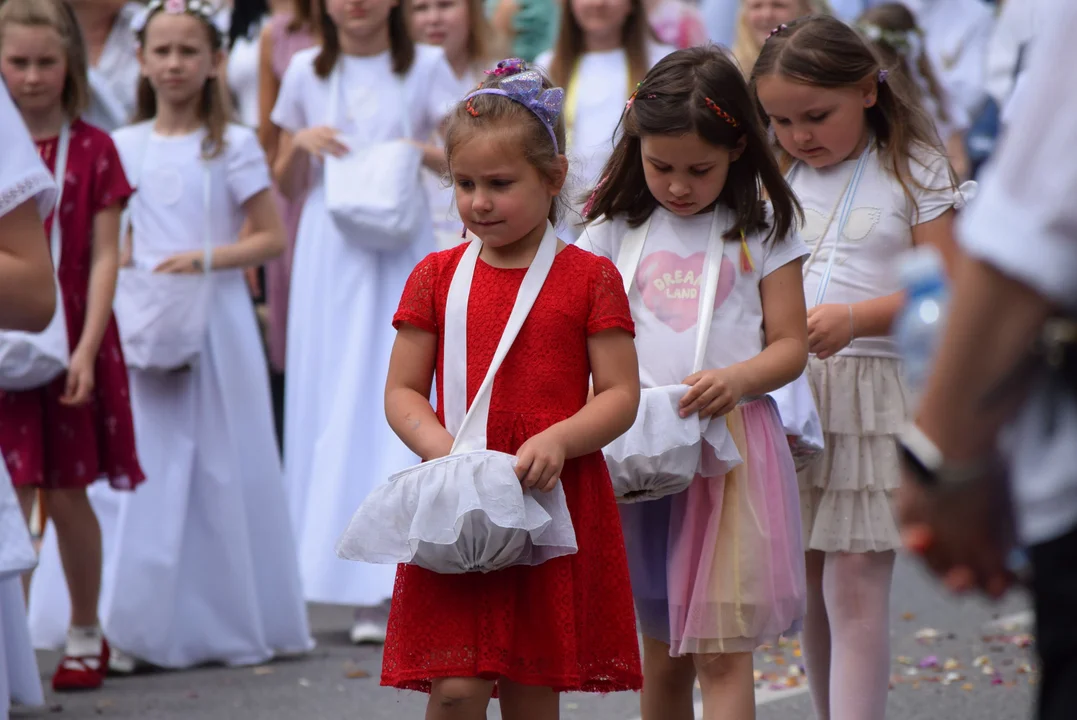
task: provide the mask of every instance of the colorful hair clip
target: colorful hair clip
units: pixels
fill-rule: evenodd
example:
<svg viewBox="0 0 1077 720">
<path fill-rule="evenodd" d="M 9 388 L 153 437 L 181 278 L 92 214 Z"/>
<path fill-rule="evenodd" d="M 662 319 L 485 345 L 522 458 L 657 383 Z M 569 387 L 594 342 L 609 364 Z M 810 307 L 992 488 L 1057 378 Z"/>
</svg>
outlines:
<svg viewBox="0 0 1077 720">
<path fill-rule="evenodd" d="M 469 97 L 467 100 L 465 107 L 466 110 L 471 116 L 476 118 L 479 117 L 479 112 L 474 108 L 472 103 L 472 99 Z"/>
<path fill-rule="evenodd" d="M 886 69 L 880 69 L 878 73 L 878 83 L 882 84 L 886 82 L 890 72 Z"/>
<path fill-rule="evenodd" d="M 768 39 L 774 36 L 787 29 L 788 29 L 788 25 L 784 23 L 780 24 L 771 31 L 768 36 Z"/>
<path fill-rule="evenodd" d="M 499 77 L 517 74 L 527 70 L 526 62 L 519 58 L 509 58 L 498 62 L 498 63 L 493 69 L 485 70 L 485 74 Z"/>
<path fill-rule="evenodd" d="M 220 38 L 227 34 L 227 25 L 222 29 L 225 18 L 217 12 L 218 7 L 208 0 L 151 0 L 133 19 L 130 26 L 135 35 L 140 35 L 144 30 L 149 20 L 155 13 L 162 12 L 172 15 L 187 14 L 195 15 L 210 25 Z"/>
<path fill-rule="evenodd" d="M 735 128 L 739 127 L 738 122 L 709 97 L 705 97 L 705 102 L 708 108 L 712 110 L 719 117 L 724 120 L 730 125 Z"/>
<path fill-rule="evenodd" d="M 626 111 L 631 108 L 634 101 L 637 96 L 638 91 L 642 84 L 642 82 L 639 82 L 627 101 L 625 107 Z"/>
<path fill-rule="evenodd" d="M 561 112 L 565 93 L 562 88 L 543 88 L 543 76 L 534 70 L 518 70 L 525 65 L 517 58 L 500 61 L 491 74 L 509 76 L 496 87 L 484 87 L 469 94 L 465 99 L 469 107 L 468 112 L 474 117 L 479 116 L 470 105 L 472 98 L 481 95 L 499 95 L 524 106 L 543 124 L 553 142 L 555 151 L 560 151 L 554 127 Z"/>
</svg>

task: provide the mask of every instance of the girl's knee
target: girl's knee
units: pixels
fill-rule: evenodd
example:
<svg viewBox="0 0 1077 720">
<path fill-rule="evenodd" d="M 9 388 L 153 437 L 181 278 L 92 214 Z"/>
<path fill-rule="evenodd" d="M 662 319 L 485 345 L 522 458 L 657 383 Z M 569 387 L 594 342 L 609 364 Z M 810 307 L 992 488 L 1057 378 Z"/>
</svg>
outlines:
<svg viewBox="0 0 1077 720">
<path fill-rule="evenodd" d="M 694 655 L 695 669 L 702 683 L 709 683 L 724 682 L 739 676 L 744 676 L 751 679 L 753 667 L 753 657 L 751 653 L 727 653 L 711 655 Z"/>
<path fill-rule="evenodd" d="M 492 693 L 493 683 L 477 678 L 445 678 L 432 681 L 430 703 L 447 710 L 462 710 L 473 707 L 484 707 L 488 703 Z"/>
<path fill-rule="evenodd" d="M 643 660 L 645 681 L 648 686 L 662 688 L 669 692 L 676 692 L 685 688 L 690 692 L 694 685 L 696 674 L 692 656 L 672 657 L 669 653 L 670 649 L 667 644 L 644 638 L 644 656 Z"/>
</svg>

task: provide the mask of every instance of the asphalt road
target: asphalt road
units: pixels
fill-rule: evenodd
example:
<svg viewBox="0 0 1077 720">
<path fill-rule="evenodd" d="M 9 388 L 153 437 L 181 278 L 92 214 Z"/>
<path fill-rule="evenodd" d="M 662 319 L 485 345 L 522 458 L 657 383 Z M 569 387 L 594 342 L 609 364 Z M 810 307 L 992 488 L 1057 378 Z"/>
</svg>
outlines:
<svg viewBox="0 0 1077 720">
<path fill-rule="evenodd" d="M 159 672 L 109 680 L 105 688 L 96 693 L 60 696 L 48 692 L 46 709 L 14 711 L 13 718 L 46 717 L 71 720 L 103 718 L 141 720 L 407 720 L 423 718 L 424 696 L 378 687 L 380 655 L 378 648 L 350 646 L 347 636 L 351 615 L 344 607 L 311 606 L 311 616 L 319 647 L 307 657 L 254 668 L 207 667 L 184 672 Z M 1027 627 L 1027 600 L 1018 593 L 993 606 L 977 600 L 954 600 L 937 589 L 909 560 L 898 564 L 892 604 L 893 682 L 887 717 L 891 720 L 1017 720 L 1030 717 L 1036 678 Z M 797 665 L 801 662 L 795 642 L 757 654 L 759 720 L 802 720 L 812 717 L 811 703 Z M 562 719 L 635 720 L 638 716 L 638 697 L 629 692 L 604 696 L 566 695 L 562 700 Z M 43 679 L 46 683 L 59 656 L 55 653 L 39 653 Z M 501 718 L 495 704 L 490 706 L 489 719 Z M 935 661 L 940 669 L 918 667 Z"/>
</svg>

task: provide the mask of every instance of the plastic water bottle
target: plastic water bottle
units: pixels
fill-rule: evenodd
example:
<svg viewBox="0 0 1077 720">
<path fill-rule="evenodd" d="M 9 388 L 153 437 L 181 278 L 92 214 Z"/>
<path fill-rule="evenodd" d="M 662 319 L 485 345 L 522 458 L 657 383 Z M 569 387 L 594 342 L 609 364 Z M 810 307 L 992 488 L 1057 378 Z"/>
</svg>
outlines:
<svg viewBox="0 0 1077 720">
<path fill-rule="evenodd" d="M 900 275 L 903 288 L 906 293 L 906 301 L 894 324 L 893 335 L 903 361 L 905 378 L 908 389 L 914 397 L 918 397 L 922 392 L 929 375 L 947 313 L 949 298 L 946 275 L 941 255 L 932 247 L 922 246 L 916 248 L 907 255 L 900 265 Z"/>
</svg>

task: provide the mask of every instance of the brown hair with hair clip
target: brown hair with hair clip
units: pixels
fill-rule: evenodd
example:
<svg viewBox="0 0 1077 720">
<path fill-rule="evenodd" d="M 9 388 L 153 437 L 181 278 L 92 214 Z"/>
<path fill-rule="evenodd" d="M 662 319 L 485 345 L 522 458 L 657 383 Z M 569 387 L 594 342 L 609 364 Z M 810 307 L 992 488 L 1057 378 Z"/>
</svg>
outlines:
<svg viewBox="0 0 1077 720">
<path fill-rule="evenodd" d="M 857 19 L 857 26 L 872 25 L 887 34 L 877 40 L 867 39 L 884 64 L 893 71 L 888 82 L 897 80 L 907 84 L 907 92 L 921 99 L 925 92 L 913 79 L 914 69 L 923 78 L 927 92 L 935 103 L 939 119 L 948 123 L 951 119 L 947 103 L 948 98 L 938 79 L 926 50 L 921 47 L 918 57 L 910 56 L 911 48 L 893 40 L 892 35 L 906 36 L 910 33 L 922 34 L 911 11 L 902 3 L 888 2 L 870 8 Z"/>
<path fill-rule="evenodd" d="M 208 19 L 197 13 L 188 12 L 187 16 L 197 18 L 205 31 L 214 66 L 218 71 L 218 75 L 207 78 L 200 95 L 198 106 L 198 116 L 208 131 L 202 147 L 203 159 L 217 158 L 224 150 L 224 138 L 231 116 L 230 96 L 223 80 L 221 70 L 224 62 L 223 49 L 224 38 L 220 32 Z M 148 79 L 143 76 L 140 80 L 137 91 L 137 103 L 135 123 L 153 119 L 157 113 L 157 101 L 156 92 Z M 159 10 L 149 17 L 138 35 L 140 54 L 148 51 L 147 43 L 152 25 L 163 13 Z"/>
<path fill-rule="evenodd" d="M 402 77 L 410 70 L 415 58 L 415 44 L 408 29 L 403 6 L 398 2 L 389 9 L 388 24 L 392 73 Z M 328 78 L 341 55 L 341 49 L 338 28 L 327 11 L 327 0 L 316 0 L 320 6 L 320 21 L 321 49 L 314 61 L 315 74 L 322 79 Z"/>
<path fill-rule="evenodd" d="M 869 78 L 879 83 L 875 104 L 865 109 L 865 119 L 877 142 L 882 166 L 897 179 L 910 203 L 917 206 L 910 187 L 926 190 L 939 190 L 943 188 L 924 188 L 912 175 L 910 167 L 915 147 L 920 147 L 946 157 L 932 120 L 902 82 L 884 82 L 886 75 L 879 58 L 859 34 L 840 20 L 827 16 L 811 16 L 796 21 L 770 38 L 764 46 L 751 75 L 751 87 L 760 115 L 768 126 L 770 121 L 758 99 L 757 85 L 760 79 L 772 75 L 779 75 L 795 82 L 826 88 L 843 88 L 855 86 Z M 784 171 L 793 166 L 794 159 L 776 142 L 774 148 Z M 951 182 L 956 189 L 957 181 L 951 168 Z"/>
<path fill-rule="evenodd" d="M 735 212 L 736 220 L 724 237 L 739 241 L 741 234 L 767 231 L 767 239 L 786 237 L 791 232 L 800 213 L 799 205 L 777 166 L 744 79 L 735 62 L 718 46 L 683 49 L 666 56 L 647 74 L 633 103 L 622 116 L 620 138 L 585 209 L 585 221 L 624 216 L 632 228 L 644 222 L 659 205 L 646 184 L 640 139 L 653 135 L 676 136 L 694 133 L 713 146 L 732 149 L 744 142 L 742 157 L 732 163 L 717 202 Z M 768 223 L 764 190 L 773 208 L 772 220 Z"/>
<path fill-rule="evenodd" d="M 565 146 L 565 129 L 563 116 L 559 116 L 553 126 L 553 139 L 543 123 L 530 109 L 510 98 L 493 94 L 480 94 L 458 103 L 446 118 L 445 133 L 445 152 L 450 175 L 454 151 L 464 142 L 471 141 L 479 134 L 493 135 L 500 133 L 511 136 L 511 146 L 519 149 L 529 164 L 550 181 L 560 172 L 562 153 L 557 149 Z M 522 71 L 528 70 L 538 72 L 542 79 L 543 91 L 552 88 L 553 84 L 537 69 L 521 64 L 505 71 L 489 71 L 477 89 L 499 89 L 503 81 Z M 560 198 L 556 198 L 551 206 L 548 218 L 555 226 L 560 216 Z"/>
<path fill-rule="evenodd" d="M 88 108 L 90 97 L 87 52 L 78 22 L 70 5 L 63 0 L 0 0 L 0 39 L 5 26 L 12 25 L 52 28 L 59 35 L 65 51 L 66 72 L 61 101 L 66 116 L 70 119 L 75 119 Z"/>
</svg>

